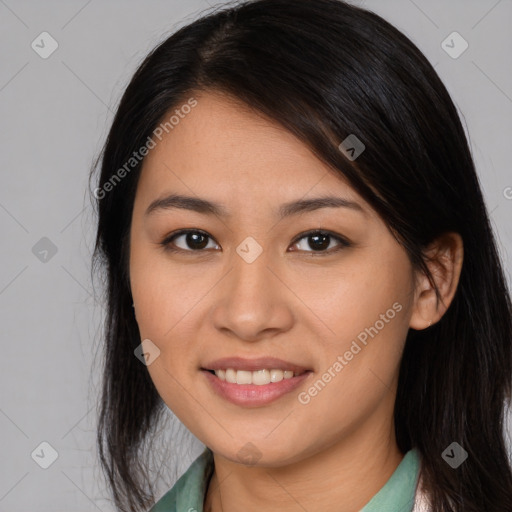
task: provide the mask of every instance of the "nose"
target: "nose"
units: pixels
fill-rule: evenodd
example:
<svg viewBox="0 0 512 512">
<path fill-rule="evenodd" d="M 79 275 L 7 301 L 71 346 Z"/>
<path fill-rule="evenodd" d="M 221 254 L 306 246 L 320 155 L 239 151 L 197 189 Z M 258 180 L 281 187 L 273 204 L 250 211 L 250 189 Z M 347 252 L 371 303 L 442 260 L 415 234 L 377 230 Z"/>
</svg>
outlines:
<svg viewBox="0 0 512 512">
<path fill-rule="evenodd" d="M 249 263 L 235 253 L 233 257 L 233 264 L 230 270 L 215 291 L 215 305 L 212 316 L 214 327 L 224 335 L 228 335 L 238 339 L 250 342 L 268 338 L 291 329 L 294 319 L 290 301 L 293 295 L 283 282 L 276 264 L 272 262 L 269 256 L 264 251 L 256 260 Z"/>
</svg>

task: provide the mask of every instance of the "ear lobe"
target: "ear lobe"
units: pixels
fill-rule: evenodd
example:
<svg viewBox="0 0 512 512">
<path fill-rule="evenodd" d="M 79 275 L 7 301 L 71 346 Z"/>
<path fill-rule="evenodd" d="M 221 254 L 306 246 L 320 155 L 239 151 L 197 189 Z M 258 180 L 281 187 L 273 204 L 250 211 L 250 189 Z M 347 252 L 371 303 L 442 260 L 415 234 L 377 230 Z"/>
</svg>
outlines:
<svg viewBox="0 0 512 512">
<path fill-rule="evenodd" d="M 463 243 L 462 238 L 458 233 L 448 232 L 435 239 L 424 252 L 425 256 L 425 261 L 431 273 L 432 279 L 438 289 L 439 297 L 436 295 L 436 291 L 433 285 L 425 274 L 417 276 L 414 305 L 410 323 L 410 328 L 421 330 L 438 321 L 444 314 L 448 308 L 455 294 L 459 281 L 463 260 Z"/>
</svg>

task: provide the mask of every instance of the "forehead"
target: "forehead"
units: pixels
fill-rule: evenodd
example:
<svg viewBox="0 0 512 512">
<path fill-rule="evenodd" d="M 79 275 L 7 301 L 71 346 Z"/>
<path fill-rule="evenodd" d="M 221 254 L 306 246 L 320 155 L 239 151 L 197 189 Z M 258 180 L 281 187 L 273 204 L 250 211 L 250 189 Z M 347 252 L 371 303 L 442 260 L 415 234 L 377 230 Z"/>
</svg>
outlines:
<svg viewBox="0 0 512 512">
<path fill-rule="evenodd" d="M 198 103 L 186 114 L 182 114 L 177 122 L 161 139 L 145 158 L 139 184 L 142 194 L 152 196 L 152 200 L 165 193 L 174 192 L 213 198 L 219 203 L 234 205 L 233 209 L 252 208 L 304 198 L 331 195 L 337 195 L 364 205 L 366 209 L 371 209 L 341 175 L 319 160 L 305 144 L 276 122 L 251 109 L 246 105 L 230 97 L 212 92 L 200 92 L 192 95 Z M 169 119 L 172 112 L 163 118 Z M 173 110 L 180 109 L 178 104 Z"/>
</svg>

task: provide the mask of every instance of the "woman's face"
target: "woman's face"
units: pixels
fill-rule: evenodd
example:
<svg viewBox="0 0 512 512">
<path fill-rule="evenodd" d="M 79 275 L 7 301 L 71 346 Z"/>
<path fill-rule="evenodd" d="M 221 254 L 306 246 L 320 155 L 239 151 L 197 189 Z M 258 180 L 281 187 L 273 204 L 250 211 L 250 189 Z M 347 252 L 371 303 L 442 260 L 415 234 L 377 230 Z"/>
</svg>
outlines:
<svg viewBox="0 0 512 512">
<path fill-rule="evenodd" d="M 341 178 L 316 158 L 302 142 L 278 125 L 215 93 L 194 94 L 198 104 L 166 133 L 146 157 L 137 190 L 131 227 L 130 278 L 137 320 L 145 349 L 157 357 L 147 367 L 161 398 L 195 436 L 215 452 L 231 460 L 276 466 L 299 460 L 359 436 L 390 436 L 399 365 L 414 302 L 413 269 L 405 252 L 370 206 Z M 299 202 L 329 197 L 336 198 L 338 205 L 305 207 Z M 216 203 L 220 211 L 213 213 L 197 201 Z M 170 201 L 170 195 L 191 197 L 191 201 Z M 189 228 L 191 234 L 179 234 L 171 241 L 173 232 Z M 217 376 L 207 370 L 221 370 Z"/>
</svg>

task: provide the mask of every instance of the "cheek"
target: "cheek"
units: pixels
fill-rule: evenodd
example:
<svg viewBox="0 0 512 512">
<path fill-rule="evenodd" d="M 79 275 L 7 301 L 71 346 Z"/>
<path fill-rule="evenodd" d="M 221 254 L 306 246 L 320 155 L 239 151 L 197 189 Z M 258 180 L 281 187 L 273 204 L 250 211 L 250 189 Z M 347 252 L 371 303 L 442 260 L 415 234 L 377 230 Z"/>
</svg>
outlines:
<svg viewBox="0 0 512 512">
<path fill-rule="evenodd" d="M 191 413 L 191 408 L 190 391 L 184 382 L 189 382 L 196 370 L 191 358 L 194 353 L 191 344 L 194 339 L 187 331 L 187 322 L 191 317 L 190 313 L 199 299 L 187 284 L 191 277 L 176 266 L 171 266 L 161 254 L 153 248 L 133 242 L 130 257 L 130 278 L 132 293 L 136 310 L 136 317 L 142 341 L 149 338 L 159 349 L 159 355 L 147 368 L 149 375 L 162 399 L 172 411 L 178 415 L 184 423 Z"/>
<path fill-rule="evenodd" d="M 340 425 L 356 417 L 364 416 L 376 407 L 388 394 L 398 373 L 401 356 L 408 329 L 412 279 L 410 263 L 405 253 L 396 250 L 382 251 L 352 260 L 344 265 L 334 279 L 321 280 L 318 287 L 310 286 L 307 304 L 323 322 L 315 321 L 315 327 L 320 325 L 322 330 L 320 343 L 323 350 L 316 352 L 321 360 L 318 383 L 304 399 L 311 398 L 310 408 L 316 409 L 315 414 L 335 418 L 334 424 Z M 341 406 L 331 410 L 333 402 Z M 322 397 L 313 399 L 316 393 Z M 330 428 L 328 420 L 324 428 Z M 307 293 L 305 287 L 301 293 Z"/>
<path fill-rule="evenodd" d="M 411 284 L 410 267 L 407 258 L 392 254 L 388 257 L 380 257 L 377 264 L 362 260 L 349 269 L 348 264 L 335 280 L 321 282 L 322 286 L 318 288 L 310 288 L 308 305 L 322 320 L 321 324 L 316 321 L 314 325 L 323 325 L 321 344 L 322 351 L 315 351 L 321 361 L 316 379 L 300 398 L 311 416 L 323 418 L 321 428 L 326 436 L 335 438 L 339 432 L 369 415 L 383 403 L 392 410 L 394 397 L 392 390 L 398 371 L 404 344 L 408 330 L 409 292 Z"/>
<path fill-rule="evenodd" d="M 193 273 L 192 266 L 172 264 L 161 250 L 139 244 L 135 242 L 132 246 L 130 258 L 130 278 L 132 293 L 137 314 L 137 320 L 142 336 L 162 342 L 187 323 L 183 321 L 194 306 L 206 292 L 208 288 L 208 276 L 198 282 L 197 272 Z"/>
<path fill-rule="evenodd" d="M 332 341 L 332 350 L 349 350 L 352 339 L 369 337 L 368 332 L 377 323 L 379 337 L 394 339 L 398 333 L 401 339 L 408 328 L 407 312 L 410 306 L 412 280 L 410 263 L 404 251 L 393 247 L 386 249 L 362 251 L 344 259 L 342 264 L 328 272 L 321 268 L 313 268 L 307 272 L 307 278 L 301 277 L 295 281 L 294 291 L 307 307 L 308 315 L 314 323 L 316 330 L 329 345 Z"/>
</svg>

